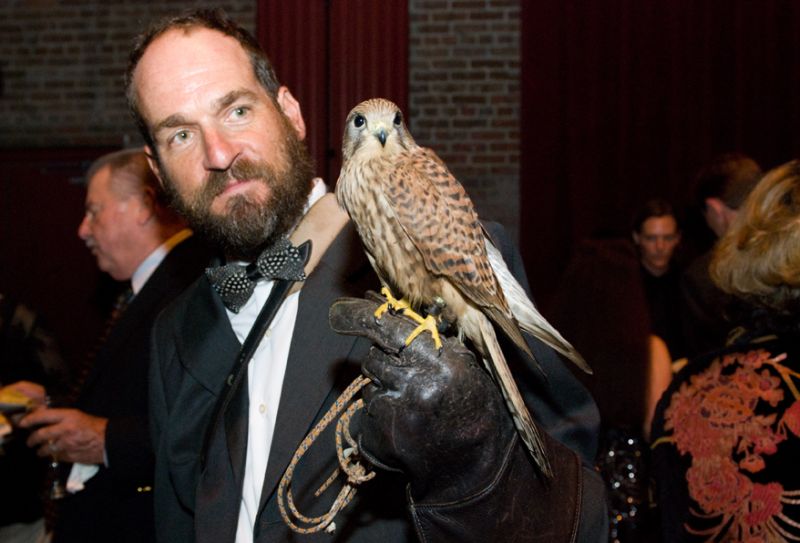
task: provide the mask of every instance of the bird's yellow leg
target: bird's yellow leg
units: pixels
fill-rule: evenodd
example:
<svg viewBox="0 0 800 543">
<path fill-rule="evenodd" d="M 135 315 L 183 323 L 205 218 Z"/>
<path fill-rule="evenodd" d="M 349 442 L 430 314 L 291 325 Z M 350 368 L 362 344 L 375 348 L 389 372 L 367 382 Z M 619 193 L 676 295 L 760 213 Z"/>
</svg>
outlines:
<svg viewBox="0 0 800 543">
<path fill-rule="evenodd" d="M 386 298 L 386 302 L 382 304 L 375 310 L 374 315 L 376 319 L 380 319 L 385 312 L 391 308 L 396 311 L 410 310 L 410 305 L 403 299 L 396 299 L 392 294 L 389 288 L 383 285 L 381 289 L 381 294 Z"/>
</svg>

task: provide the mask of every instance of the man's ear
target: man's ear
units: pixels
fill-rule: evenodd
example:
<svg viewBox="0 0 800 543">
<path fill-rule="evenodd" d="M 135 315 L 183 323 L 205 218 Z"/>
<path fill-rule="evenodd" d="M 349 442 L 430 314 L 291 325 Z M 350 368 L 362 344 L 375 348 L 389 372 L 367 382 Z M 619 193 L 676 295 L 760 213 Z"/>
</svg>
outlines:
<svg viewBox="0 0 800 543">
<path fill-rule="evenodd" d="M 704 202 L 706 207 L 706 212 L 711 212 L 722 216 L 722 210 L 725 205 L 719 198 L 713 197 L 707 197 Z"/>
<path fill-rule="evenodd" d="M 705 198 L 705 204 L 704 217 L 708 225 L 715 233 L 719 238 L 723 235 L 727 229 L 728 225 L 728 218 L 726 212 L 727 206 L 719 198 L 713 197 Z"/>
<path fill-rule="evenodd" d="M 294 128 L 300 140 L 305 140 L 306 134 L 306 126 L 302 114 L 299 102 L 293 96 L 287 87 L 283 86 L 278 91 L 277 98 L 277 102 L 283 112 L 289 120 L 290 123 Z"/>
<path fill-rule="evenodd" d="M 632 236 L 632 239 L 635 245 L 640 245 L 640 237 L 638 232 L 634 231 L 631 232 Z"/>
<path fill-rule="evenodd" d="M 164 187 L 164 183 L 158 163 L 152 150 L 149 145 L 145 145 L 143 149 L 147 160 L 150 167 L 153 172 L 158 180 L 162 188 Z"/>
<path fill-rule="evenodd" d="M 145 224 L 157 215 L 157 200 L 154 191 L 151 187 L 145 187 L 140 197 L 141 203 L 137 218 L 137 222 L 141 225 Z"/>
</svg>

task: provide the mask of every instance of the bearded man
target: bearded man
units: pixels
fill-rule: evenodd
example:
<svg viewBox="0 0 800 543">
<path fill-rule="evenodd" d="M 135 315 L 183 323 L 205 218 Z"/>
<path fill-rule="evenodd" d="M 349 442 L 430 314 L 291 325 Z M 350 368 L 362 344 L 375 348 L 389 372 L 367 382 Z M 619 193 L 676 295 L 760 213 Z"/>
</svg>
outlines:
<svg viewBox="0 0 800 543">
<path fill-rule="evenodd" d="M 369 351 L 373 342 L 384 347 L 395 320 L 356 331 L 355 317 L 368 315 L 369 301 L 356 302 L 352 309 L 333 311 L 339 330 L 369 339 L 338 336 L 328 325 L 328 309 L 339 296 L 359 296 L 378 285 L 351 226 L 342 217 L 321 179 L 315 178 L 303 141 L 307 132 L 300 106 L 287 88 L 279 84 L 268 59 L 251 35 L 216 12 L 201 12 L 162 21 L 139 37 L 125 79 L 129 104 L 147 144 L 152 167 L 190 224 L 223 250 L 227 265 L 210 270 L 161 315 L 154 328 L 151 382 L 151 426 L 157 449 L 155 494 L 158 538 L 165 542 L 212 541 L 246 542 L 295 540 L 279 513 L 276 487 L 300 441 L 359 372 L 359 361 L 383 358 L 387 363 L 372 363 L 361 435 L 365 455 L 387 470 L 364 486 L 327 532 L 305 537 L 307 541 L 520 540 L 604 540 L 602 485 L 579 460 L 593 458 L 598 417 L 593 402 L 551 350 L 530 339 L 531 348 L 544 366 L 545 379 L 517 356 L 516 367 L 527 384 L 524 391 L 546 432 L 556 474 L 551 481 L 541 478 L 520 444 L 497 392 L 466 349 L 450 341 L 440 357 L 433 347 Z M 298 509 L 314 512 L 313 494 L 336 464 L 333 442 L 322 436 L 320 444 L 307 453 L 291 485 Z M 295 237 L 310 223 L 317 224 L 311 247 L 288 248 L 287 236 Z M 424 367 L 431 379 L 393 379 L 394 372 Z M 501 237 L 505 257 L 519 255 Z M 456 418 L 473 433 L 452 431 Z M 437 409 L 447 396 L 456 410 Z M 524 273 L 518 260 L 509 266 L 520 276 Z"/>
</svg>

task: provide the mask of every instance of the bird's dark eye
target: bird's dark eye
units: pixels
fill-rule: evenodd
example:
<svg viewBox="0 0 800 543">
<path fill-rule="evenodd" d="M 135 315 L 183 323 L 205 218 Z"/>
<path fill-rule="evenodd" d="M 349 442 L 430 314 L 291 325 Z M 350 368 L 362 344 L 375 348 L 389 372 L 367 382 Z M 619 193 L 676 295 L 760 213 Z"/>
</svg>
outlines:
<svg viewBox="0 0 800 543">
<path fill-rule="evenodd" d="M 355 116 L 353 123 L 356 128 L 361 128 L 359 127 L 365 126 L 364 125 L 366 121 L 364 117 L 359 114 Z"/>
<path fill-rule="evenodd" d="M 402 123 L 402 116 L 400 112 L 397 112 L 394 118 L 393 122 L 395 126 L 400 126 Z"/>
</svg>

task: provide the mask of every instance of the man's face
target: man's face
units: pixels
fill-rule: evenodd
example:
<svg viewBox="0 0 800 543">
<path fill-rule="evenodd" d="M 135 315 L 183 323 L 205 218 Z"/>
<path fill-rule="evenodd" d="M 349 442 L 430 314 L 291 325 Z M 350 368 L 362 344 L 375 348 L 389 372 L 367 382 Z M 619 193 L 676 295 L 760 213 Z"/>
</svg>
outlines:
<svg viewBox="0 0 800 543">
<path fill-rule="evenodd" d="M 141 198 L 136 196 L 121 196 L 115 193 L 111 185 L 112 174 L 110 166 L 104 166 L 89 181 L 85 202 L 85 214 L 79 226 L 78 234 L 96 258 L 98 266 L 101 270 L 108 273 L 116 280 L 129 280 L 140 261 L 137 241 L 140 228 L 139 219 L 141 215 L 143 203 Z"/>
<path fill-rule="evenodd" d="M 651 217 L 644 221 L 640 231 L 633 234 L 634 241 L 639 248 L 641 263 L 649 272 L 656 276 L 664 274 L 668 270 L 671 259 L 680 240 L 680 236 L 675 218 L 670 215 L 656 217 Z"/>
<path fill-rule="evenodd" d="M 207 235 L 233 258 L 251 258 L 262 245 L 287 233 L 300 216 L 311 187 L 313 167 L 301 139 L 305 129 L 298 105 L 284 87 L 279 93 L 276 104 L 256 79 L 249 57 L 236 40 L 214 31 L 198 27 L 187 34 L 180 30 L 171 30 L 154 40 L 145 52 L 134 73 L 134 84 L 140 110 L 153 136 L 155 148 L 148 151 L 157 158 L 151 162 L 176 206 L 195 228 Z"/>
</svg>

